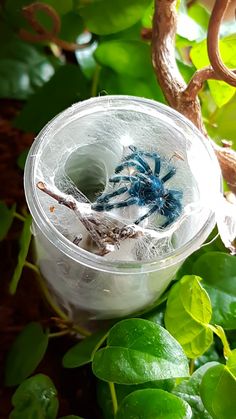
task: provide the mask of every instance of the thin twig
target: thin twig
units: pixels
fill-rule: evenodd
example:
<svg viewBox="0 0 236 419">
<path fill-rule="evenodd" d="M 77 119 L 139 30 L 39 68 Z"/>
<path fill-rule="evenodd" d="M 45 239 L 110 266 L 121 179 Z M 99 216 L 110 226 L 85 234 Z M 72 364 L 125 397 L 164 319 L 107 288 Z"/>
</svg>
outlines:
<svg viewBox="0 0 236 419">
<path fill-rule="evenodd" d="M 224 81 L 232 86 L 236 87 L 236 74 L 225 66 L 220 55 L 219 46 L 219 38 L 220 26 L 224 16 L 225 12 L 231 1 L 232 0 L 216 0 L 210 17 L 208 29 L 207 44 L 208 54 L 210 62 L 217 75 Z"/>
<path fill-rule="evenodd" d="M 59 39 L 58 35 L 61 29 L 61 21 L 60 17 L 53 7 L 49 5 L 44 3 L 36 2 L 24 7 L 22 10 L 22 12 L 25 18 L 36 33 L 33 33 L 23 29 L 20 30 L 19 35 L 23 40 L 30 42 L 48 42 L 56 44 L 60 48 L 67 51 L 74 51 L 79 49 L 83 49 L 89 46 L 92 42 L 88 42 L 83 44 L 72 43 Z M 38 11 L 40 11 L 48 15 L 51 20 L 51 27 L 50 31 L 45 28 L 38 20 L 36 15 Z"/>
</svg>

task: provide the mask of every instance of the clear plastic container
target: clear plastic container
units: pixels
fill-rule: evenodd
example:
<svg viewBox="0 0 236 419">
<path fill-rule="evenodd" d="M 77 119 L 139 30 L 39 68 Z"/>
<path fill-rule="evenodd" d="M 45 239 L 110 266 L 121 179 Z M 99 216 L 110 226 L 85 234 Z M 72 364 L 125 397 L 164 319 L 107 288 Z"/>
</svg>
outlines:
<svg viewBox="0 0 236 419">
<path fill-rule="evenodd" d="M 167 287 L 185 258 L 201 246 L 215 225 L 214 211 L 220 195 L 221 185 L 221 177 L 216 157 L 210 145 L 197 129 L 184 117 L 175 111 L 154 101 L 128 96 L 103 96 L 75 104 L 51 120 L 40 133 L 30 149 L 25 168 L 25 192 L 29 208 L 33 218 L 33 230 L 38 266 L 53 296 L 74 321 L 117 318 L 141 312 L 154 304 Z M 106 188 L 117 164 L 122 161 L 123 151 L 131 144 L 143 150 L 156 151 L 167 161 L 174 160 L 177 171 L 170 186 L 180 188 L 183 192 L 184 216 L 169 240 L 170 246 L 152 245 L 155 249 L 154 256 L 148 257 L 146 253 L 138 260 L 131 259 L 129 244 L 122 247 L 120 251 L 103 256 L 99 256 L 75 245 L 72 241 L 76 231 L 80 229 L 78 217 L 71 211 L 40 191 L 36 186 L 37 182 L 42 181 L 62 192 L 73 195 L 77 200 L 82 200 L 77 188 L 93 201 Z M 129 210 L 122 212 L 123 219 L 129 219 Z"/>
</svg>

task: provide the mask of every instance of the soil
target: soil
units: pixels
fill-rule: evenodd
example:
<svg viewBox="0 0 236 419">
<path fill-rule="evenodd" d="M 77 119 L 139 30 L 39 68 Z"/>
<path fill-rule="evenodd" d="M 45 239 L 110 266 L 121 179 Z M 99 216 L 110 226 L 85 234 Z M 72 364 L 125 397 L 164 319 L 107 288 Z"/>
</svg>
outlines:
<svg viewBox="0 0 236 419">
<path fill-rule="evenodd" d="M 15 296 L 10 296 L 8 292 L 9 282 L 16 264 L 18 251 L 18 240 L 22 225 L 21 221 L 15 220 L 5 240 L 0 243 L 1 256 L 0 261 L 1 276 L 0 285 L 0 372 L 0 419 L 7 419 L 12 409 L 11 398 L 16 388 L 8 388 L 4 386 L 4 365 L 8 351 L 16 336 L 26 324 L 32 321 L 38 321 L 44 326 L 50 326 L 54 332 L 59 330 L 55 328 L 54 316 L 45 303 L 39 289 L 35 278 L 31 271 L 25 269 Z M 95 380 L 89 366 L 71 370 L 63 369 L 61 365 L 62 357 L 66 351 L 75 341 L 74 337 L 64 337 L 51 339 L 46 355 L 35 372 L 47 374 L 53 381 L 58 391 L 60 408 L 58 413 L 58 417 L 66 415 L 79 415 L 86 419 L 98 419 L 102 417 L 96 402 L 96 389 Z M 21 132 L 13 127 L 14 118 L 21 108 L 21 104 L 16 101 L 0 100 L 0 171 L 1 175 L 0 188 L 0 199 L 7 203 L 7 205 L 17 204 L 17 211 L 21 213 L 26 210 L 23 187 L 23 172 L 17 165 L 17 159 L 20 153 L 30 146 L 34 138 L 34 134 Z"/>
</svg>

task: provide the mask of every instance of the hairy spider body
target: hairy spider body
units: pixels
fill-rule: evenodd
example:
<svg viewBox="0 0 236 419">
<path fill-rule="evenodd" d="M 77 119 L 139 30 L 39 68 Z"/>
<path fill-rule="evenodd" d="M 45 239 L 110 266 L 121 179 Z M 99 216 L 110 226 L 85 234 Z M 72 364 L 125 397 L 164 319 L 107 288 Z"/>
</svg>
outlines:
<svg viewBox="0 0 236 419">
<path fill-rule="evenodd" d="M 130 146 L 131 153 L 125 158 L 123 162 L 116 167 L 115 172 L 116 174 L 109 179 L 112 184 L 121 183 L 126 184 L 111 192 L 102 194 L 92 206 L 92 209 L 99 211 L 109 211 L 116 208 L 124 208 L 133 205 L 146 206 L 150 209 L 143 215 L 133 222 L 139 225 L 139 223 L 156 212 L 166 217 L 166 222 L 160 227 L 165 227 L 172 223 L 180 214 L 182 210 L 181 200 L 183 195 L 181 191 L 165 189 L 164 183 L 176 174 L 176 170 L 173 166 L 163 177 L 160 177 L 161 161 L 160 156 L 156 153 L 147 152 L 139 150 L 134 146 Z M 122 195 L 123 193 L 128 195 L 126 199 L 118 202 L 111 202 L 110 199 Z M 154 167 L 153 171 L 145 158 L 154 159 Z M 132 169 L 132 175 L 126 174 L 120 174 L 122 171 Z"/>
</svg>

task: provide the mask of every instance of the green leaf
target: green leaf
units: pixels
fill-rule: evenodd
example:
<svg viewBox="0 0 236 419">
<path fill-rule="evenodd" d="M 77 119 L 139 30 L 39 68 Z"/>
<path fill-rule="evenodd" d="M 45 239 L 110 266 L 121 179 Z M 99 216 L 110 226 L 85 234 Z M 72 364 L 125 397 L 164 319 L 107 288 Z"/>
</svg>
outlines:
<svg viewBox="0 0 236 419">
<path fill-rule="evenodd" d="M 170 392 L 173 388 L 175 383 L 175 379 L 168 379 L 164 380 L 159 380 L 145 383 L 137 385 L 122 385 L 116 384 L 115 387 L 116 394 L 118 405 L 120 405 L 121 401 L 129 394 L 137 390 L 148 388 L 152 388 L 165 390 Z M 99 405 L 102 411 L 104 419 L 112 419 L 114 418 L 112 405 L 113 406 L 109 385 L 108 383 L 100 380 L 98 380 L 97 385 L 97 394 Z"/>
<path fill-rule="evenodd" d="M 55 59 L 53 60 L 36 47 L 22 41 L 7 29 L 3 26 L 0 31 L 0 98 L 26 99 L 51 78 L 55 71 L 55 66 L 59 66 L 59 60 Z"/>
<path fill-rule="evenodd" d="M 24 170 L 24 168 L 27 157 L 29 150 L 29 148 L 26 149 L 22 152 L 21 153 L 18 157 L 17 159 L 17 163 L 18 167 L 22 170 Z"/>
<path fill-rule="evenodd" d="M 81 17 L 76 13 L 72 11 L 71 11 L 63 16 L 62 15 L 61 24 L 61 28 L 60 33 L 59 35 L 60 39 L 70 42 L 76 42 L 79 35 L 83 31 L 84 27 L 84 23 Z"/>
<path fill-rule="evenodd" d="M 68 368 L 76 368 L 91 362 L 93 359 L 94 355 L 97 350 L 102 344 L 106 338 L 107 333 L 103 331 L 98 331 L 100 332 L 95 333 L 78 343 L 68 350 L 64 356 L 62 361 L 63 367 Z"/>
<path fill-rule="evenodd" d="M 120 405 L 117 413 L 115 417 L 117 419 L 125 419 L 129 418 L 142 419 L 161 419 L 159 418 L 168 419 L 186 419 L 192 417 L 191 407 L 187 403 L 176 396 L 162 390 L 152 389 L 146 389 L 144 390 L 138 390 L 132 393 L 125 398 Z"/>
<path fill-rule="evenodd" d="M 207 30 L 208 28 L 210 14 L 209 13 L 206 9 L 206 8 L 200 5 L 195 3 L 190 7 L 188 9 L 188 15 L 204 29 Z"/>
<path fill-rule="evenodd" d="M 32 219 L 30 215 L 28 215 L 25 220 L 24 223 L 23 229 L 20 238 L 19 243 L 20 251 L 19 249 L 18 260 L 17 265 L 14 271 L 13 276 L 10 283 L 9 290 L 11 294 L 15 294 L 21 276 L 25 261 L 27 257 L 31 240 L 31 231 L 30 226 L 31 228 Z"/>
<path fill-rule="evenodd" d="M 215 419 L 235 419 L 236 405 L 236 400 L 235 396 L 236 392 L 236 379 L 230 372 L 226 366 L 220 364 L 211 368 L 207 370 L 203 377 L 202 382 L 200 388 L 201 397 L 204 404 L 206 408 L 210 414 Z"/>
<path fill-rule="evenodd" d="M 0 241 L 2 241 L 6 236 L 12 224 L 16 207 L 15 203 L 9 210 L 5 203 L 0 201 Z"/>
<path fill-rule="evenodd" d="M 192 409 L 193 415 L 192 419 L 211 419 L 211 417 L 205 408 L 202 402 L 200 395 L 200 386 L 203 376 L 207 370 L 213 366 L 218 365 L 218 362 L 209 362 L 195 371 L 189 379 L 185 379 L 179 384 L 174 388 L 173 393 L 182 399 L 189 403 Z"/>
<path fill-rule="evenodd" d="M 144 43 L 139 41 L 117 40 L 112 41 L 104 42 L 100 44 L 96 50 L 94 55 L 99 64 L 104 65 L 110 68 L 119 74 L 125 74 L 131 77 L 138 78 L 145 78 L 151 75 L 153 71 L 151 60 L 150 46 Z"/>
<path fill-rule="evenodd" d="M 9 419 L 55 419 L 57 415 L 58 407 L 57 391 L 53 383 L 49 377 L 42 374 L 38 374 L 24 381 L 17 389 L 14 394 L 12 398 L 12 402 L 14 409 L 11 413 Z"/>
<path fill-rule="evenodd" d="M 203 277 L 204 279 L 202 283 L 210 297 L 213 309 L 212 322 L 220 325 L 226 329 L 236 329 L 236 258 L 223 252 L 209 252 L 197 259 L 193 266 L 193 270 L 195 274 Z"/>
<path fill-rule="evenodd" d="M 214 115 L 212 119 L 212 123 L 210 127 L 210 132 L 211 136 L 217 140 L 221 140 L 223 138 L 227 139 L 232 141 L 234 149 L 236 148 L 236 138 L 235 134 L 236 130 L 236 120 L 235 116 L 236 112 L 236 95 L 234 95 L 231 101 L 224 106 Z"/>
<path fill-rule="evenodd" d="M 201 278 L 191 275 L 186 275 L 175 285 L 171 289 L 167 302 L 167 306 L 165 314 L 165 324 L 167 329 L 179 342 L 182 346 L 186 354 L 190 358 L 195 358 L 203 354 L 209 347 L 212 343 L 213 339 L 213 333 L 208 327 L 212 315 L 211 302 L 206 292 L 200 284 Z"/>
<path fill-rule="evenodd" d="M 37 132 L 52 118 L 57 114 L 75 102 L 79 100 L 87 98 L 87 83 L 78 66 L 67 64 L 57 70 L 55 74 L 37 93 L 32 96 L 25 106 L 20 114 L 15 121 L 15 126 L 20 129 L 27 131 Z"/>
<path fill-rule="evenodd" d="M 236 349 L 233 349 L 226 363 L 227 367 L 234 376 L 235 378 L 236 376 Z"/>
<path fill-rule="evenodd" d="M 210 90 L 214 100 L 218 107 L 221 107 L 225 104 L 234 96 L 235 92 L 235 88 L 221 81 L 216 81 L 210 80 L 208 82 Z M 222 58 L 225 64 L 229 68 L 236 68 L 235 40 L 229 37 L 221 40 L 220 43 L 220 50 Z M 210 65 L 207 50 L 206 41 L 203 41 L 195 45 L 194 45 L 190 52 L 191 60 L 198 70 L 199 69 L 204 67 Z"/>
<path fill-rule="evenodd" d="M 108 68 L 103 67 L 100 74 L 99 85 L 99 92 L 106 92 L 106 94 L 121 94 L 130 95 L 154 99 L 165 104 L 165 100 L 162 92 L 155 78 L 154 73 L 146 80 L 142 79 L 138 79 L 130 76 L 117 74 Z"/>
<path fill-rule="evenodd" d="M 106 0 L 84 0 L 80 1 L 78 10 L 82 17 L 84 18 L 86 25 L 91 32 L 101 35 L 105 35 L 121 31 L 135 24 L 140 19 L 151 2 L 148 0 L 118 0 L 114 1 Z"/>
<path fill-rule="evenodd" d="M 32 322 L 27 325 L 17 337 L 9 351 L 6 362 L 5 377 L 5 381 L 7 386 L 11 386 L 18 385 L 34 371 L 41 361 L 46 351 L 48 343 L 48 334 L 44 333 L 44 332 L 40 324 L 35 322 Z"/>
<path fill-rule="evenodd" d="M 80 67 L 82 72 L 85 76 L 86 78 L 90 79 L 93 77 L 96 67 L 98 66 L 94 58 L 93 54 L 97 47 L 97 43 L 96 41 L 87 47 L 82 49 L 78 49 L 75 51 L 75 55 Z M 89 41 L 89 39 L 86 33 L 83 33 L 78 37 L 77 42 L 80 43 L 84 43 Z"/>
<path fill-rule="evenodd" d="M 189 372 L 187 359 L 181 347 L 169 333 L 162 327 L 147 320 L 141 319 L 128 319 L 119 322 L 112 327 L 109 333 L 106 347 L 96 352 L 92 366 L 94 374 L 99 378 L 105 381 L 109 381 L 120 384 L 137 384 L 149 381 L 171 378 L 188 376 Z"/>
</svg>

